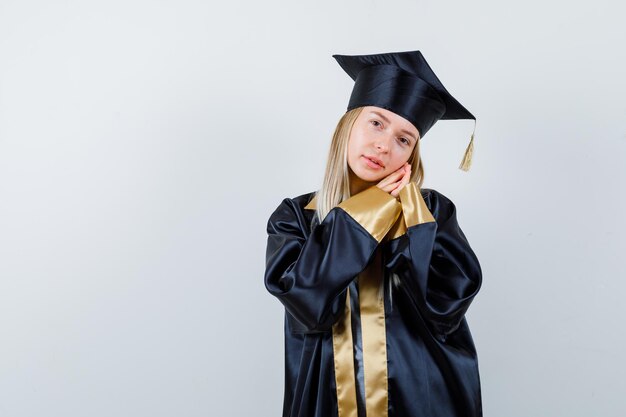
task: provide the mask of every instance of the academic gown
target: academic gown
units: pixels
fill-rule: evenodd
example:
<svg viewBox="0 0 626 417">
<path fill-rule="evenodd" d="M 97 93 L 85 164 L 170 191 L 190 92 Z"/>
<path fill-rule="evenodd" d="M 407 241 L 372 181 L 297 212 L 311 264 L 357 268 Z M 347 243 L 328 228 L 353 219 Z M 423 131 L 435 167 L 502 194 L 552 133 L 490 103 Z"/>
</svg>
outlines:
<svg viewBox="0 0 626 417">
<path fill-rule="evenodd" d="M 283 200 L 269 218 L 264 282 L 268 291 L 284 305 L 285 368 L 283 417 L 470 417 L 483 416 L 477 354 L 464 314 L 481 287 L 482 273 L 478 260 L 457 222 L 455 204 L 435 189 L 419 189 L 416 183 L 411 182 L 402 188 L 398 199 L 374 185 L 342 202 L 331 210 L 320 225 L 314 217 L 316 197 L 314 192 Z M 395 274 L 399 280 L 398 286 L 390 278 Z"/>
</svg>

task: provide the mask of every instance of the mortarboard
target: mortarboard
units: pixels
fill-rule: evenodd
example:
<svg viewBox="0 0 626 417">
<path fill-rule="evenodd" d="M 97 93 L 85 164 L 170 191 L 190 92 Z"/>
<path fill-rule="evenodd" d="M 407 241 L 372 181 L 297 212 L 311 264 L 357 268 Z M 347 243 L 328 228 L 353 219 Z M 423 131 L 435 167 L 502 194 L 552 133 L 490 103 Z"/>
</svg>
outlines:
<svg viewBox="0 0 626 417">
<path fill-rule="evenodd" d="M 419 51 L 407 51 L 365 55 L 332 55 L 343 69 L 355 82 L 350 98 L 347 111 L 362 106 L 375 106 L 387 109 L 403 117 L 412 123 L 418 129 L 421 139 L 439 119 L 474 119 L 476 127 L 476 118 L 466 109 L 448 92 Z M 473 150 L 474 132 L 459 168 L 465 171 L 469 171 Z"/>
</svg>

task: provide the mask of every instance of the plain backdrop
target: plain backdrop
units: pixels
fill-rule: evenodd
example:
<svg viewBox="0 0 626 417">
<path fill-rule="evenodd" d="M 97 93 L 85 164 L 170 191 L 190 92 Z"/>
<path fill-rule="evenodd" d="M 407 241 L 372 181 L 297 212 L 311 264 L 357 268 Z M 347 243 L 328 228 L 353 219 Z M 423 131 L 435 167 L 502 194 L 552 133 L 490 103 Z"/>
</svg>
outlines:
<svg viewBox="0 0 626 417">
<path fill-rule="evenodd" d="M 0 0 L 0 417 L 51 416 L 280 416 L 282 411 L 284 367 L 283 306 L 263 288 L 267 218 L 283 199 L 319 189 L 332 133 L 346 107 L 353 83 L 330 55 L 420 50 L 451 93 L 477 117 L 474 163 L 468 173 L 457 169 L 473 128 L 473 120 L 439 121 L 424 138 L 425 187 L 437 189 L 456 203 L 459 223 L 482 263 L 484 285 L 466 315 L 478 350 L 485 417 L 574 416 L 623 416 L 626 411 L 624 297 L 625 283 L 626 80 L 626 5 L 617 1 L 315 1 L 28 1 Z"/>
</svg>

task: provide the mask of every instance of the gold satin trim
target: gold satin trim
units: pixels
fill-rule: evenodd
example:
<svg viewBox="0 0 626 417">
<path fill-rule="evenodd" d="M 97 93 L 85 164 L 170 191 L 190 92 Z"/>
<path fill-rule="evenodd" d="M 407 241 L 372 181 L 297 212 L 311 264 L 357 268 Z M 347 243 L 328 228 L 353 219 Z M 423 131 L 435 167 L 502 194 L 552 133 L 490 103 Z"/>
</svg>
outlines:
<svg viewBox="0 0 626 417">
<path fill-rule="evenodd" d="M 382 263 L 379 250 L 377 250 L 371 263 L 359 276 L 359 296 L 362 333 L 363 359 L 365 392 L 366 416 L 388 417 L 388 386 L 387 363 L 386 334 L 385 322 L 384 299 L 378 297 L 379 286 L 383 277 Z"/>
<path fill-rule="evenodd" d="M 399 195 L 401 202 L 404 220 L 407 228 L 415 225 L 435 221 L 426 204 L 422 196 L 419 188 L 415 182 L 408 182 L 400 191 Z"/>
<path fill-rule="evenodd" d="M 347 287 L 346 305 L 345 305 L 343 317 L 333 325 L 332 329 L 335 375 L 337 396 L 338 412 L 338 417 L 357 417 L 357 407 L 355 377 L 353 345 L 351 321 L 350 291 Z"/>
<path fill-rule="evenodd" d="M 338 206 L 345 211 L 374 237 L 380 243 L 382 240 L 401 214 L 401 204 L 395 197 L 374 185 L 342 202 Z"/>
<path fill-rule="evenodd" d="M 374 237 L 380 243 L 384 237 L 400 216 L 401 212 L 401 204 L 396 198 L 376 186 L 372 186 L 342 202 L 338 206 L 345 211 Z M 314 210 L 316 207 L 317 193 L 312 199 L 304 208 Z"/>
<path fill-rule="evenodd" d="M 394 224 L 383 240 L 385 241 L 397 238 L 405 234 L 407 228 L 419 224 L 436 221 L 429 210 L 422 196 L 419 188 L 415 182 L 408 182 L 400 191 L 399 196 L 402 208 L 402 214 Z"/>
<path fill-rule="evenodd" d="M 403 216 L 399 216 L 397 220 L 392 227 L 388 233 L 384 236 L 383 242 L 397 238 L 405 234 L 406 232 L 406 227 L 405 222 Z"/>
</svg>

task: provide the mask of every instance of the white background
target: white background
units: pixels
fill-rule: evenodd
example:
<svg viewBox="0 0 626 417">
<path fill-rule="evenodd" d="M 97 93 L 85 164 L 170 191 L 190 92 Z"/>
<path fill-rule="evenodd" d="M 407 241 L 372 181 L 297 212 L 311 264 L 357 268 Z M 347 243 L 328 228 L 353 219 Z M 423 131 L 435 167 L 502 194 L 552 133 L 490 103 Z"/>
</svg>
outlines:
<svg viewBox="0 0 626 417">
<path fill-rule="evenodd" d="M 313 191 L 320 185 L 331 135 L 346 107 L 353 83 L 330 55 L 420 50 L 449 91 L 477 117 L 474 162 L 468 174 L 457 169 L 473 128 L 473 121 L 439 121 L 424 138 L 425 187 L 436 189 L 456 202 L 459 222 L 481 262 L 485 281 L 467 316 L 478 349 L 485 417 L 623 416 L 626 409 L 624 304 L 625 269 L 626 93 L 626 6 L 617 1 L 318 1 L 314 2 L 242 1 L 0 1 L 0 417 L 45 416 L 280 416 L 283 408 L 283 307 L 263 287 L 267 219 L 282 199 Z"/>
</svg>

